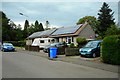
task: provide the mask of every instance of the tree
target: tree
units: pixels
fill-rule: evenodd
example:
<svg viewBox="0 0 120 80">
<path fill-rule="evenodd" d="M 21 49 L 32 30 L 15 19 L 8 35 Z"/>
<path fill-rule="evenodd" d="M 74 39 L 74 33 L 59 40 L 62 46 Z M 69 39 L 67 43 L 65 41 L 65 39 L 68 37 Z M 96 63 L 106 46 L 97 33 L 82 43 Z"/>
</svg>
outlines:
<svg viewBox="0 0 120 80">
<path fill-rule="evenodd" d="M 8 32 L 10 32 L 9 37 L 10 35 L 10 40 L 13 41 L 15 41 L 17 37 L 15 36 L 17 35 L 16 29 L 17 29 L 16 24 L 12 21 L 10 19 L 9 24 L 11 28 L 12 29 Z M 13 36 L 13 34 L 16 34 L 16 35 Z"/>
<path fill-rule="evenodd" d="M 23 37 L 21 28 L 17 28 L 17 25 L 15 29 L 14 27 L 12 30 L 12 34 L 16 34 L 15 35 L 10 37 L 13 38 L 10 40 L 14 41 L 18 41 L 22 40 L 22 36 Z"/>
<path fill-rule="evenodd" d="M 0 13 L 1 15 L 2 13 L 2 17 L 0 18 L 2 22 L 2 32 L 3 36 L 2 34 L 2 40 L 5 41 L 10 41 L 12 39 L 10 38 L 11 32 L 11 28 L 9 24 L 10 19 L 7 18 L 5 12 L 4 14 L 1 10 Z"/>
<path fill-rule="evenodd" d="M 24 39 L 28 37 L 29 36 L 28 31 L 29 25 L 29 21 L 27 20 L 25 20 L 24 28 L 23 32 L 24 36 L 23 37 Z"/>
<path fill-rule="evenodd" d="M 20 24 L 16 25 L 12 30 L 12 34 L 17 34 L 13 36 L 13 40 L 11 41 L 19 41 L 23 40 L 23 35 L 24 35 Z"/>
<path fill-rule="evenodd" d="M 2 18 L 1 17 L 0 19 L 2 19 L 2 37 L 2 41 L 15 41 L 22 40 L 22 36 L 23 36 L 20 24 L 18 27 L 13 21 L 12 21 L 6 17 L 5 13 L 1 12 L 0 13 L 1 15 L 2 13 Z M 14 35 L 14 36 L 13 37 L 13 35 Z"/>
<path fill-rule="evenodd" d="M 120 35 L 120 28 L 117 28 L 119 27 L 115 25 L 111 25 L 111 27 L 107 29 L 106 33 L 105 31 L 106 36 L 115 35 Z"/>
<path fill-rule="evenodd" d="M 35 23 L 35 27 L 34 32 L 40 31 L 44 31 L 44 29 L 42 23 L 39 24 L 39 23 L 36 19 Z"/>
<path fill-rule="evenodd" d="M 27 30 L 29 35 L 33 34 L 34 32 L 43 31 L 44 31 L 44 29 L 42 23 L 39 24 L 39 23 L 36 19 L 35 24 L 31 24 L 28 28 Z"/>
<path fill-rule="evenodd" d="M 2 26 L 0 26 L 0 40 L 0 44 L 1 46 L 2 38 Z M 0 11 L 0 25 L 2 24 L 2 13 Z"/>
<path fill-rule="evenodd" d="M 39 31 L 44 31 L 44 29 L 42 23 L 40 23 L 39 26 Z"/>
<path fill-rule="evenodd" d="M 111 27 L 110 26 L 115 24 L 113 16 L 114 12 L 113 13 L 111 9 L 110 9 L 108 4 L 104 2 L 100 10 L 99 11 L 98 16 L 99 14 L 98 19 L 99 23 L 97 29 L 98 34 L 103 38 L 105 37 L 105 32 L 108 30 L 106 29 Z M 112 12 L 112 13 L 111 14 L 111 12 Z"/>
<path fill-rule="evenodd" d="M 28 30 L 27 29 L 29 26 L 29 22 L 30 21 L 26 20 L 25 19 L 24 30 Z"/>
<path fill-rule="evenodd" d="M 80 19 L 79 20 L 76 24 L 79 25 L 80 24 L 84 24 L 86 20 L 89 24 L 90 24 L 94 31 L 96 32 L 96 28 L 98 24 L 98 22 L 96 18 L 97 17 L 91 16 L 86 16 Z"/>
<path fill-rule="evenodd" d="M 34 32 L 40 31 L 39 30 L 39 23 L 36 19 L 35 23 L 35 27 Z"/>
<path fill-rule="evenodd" d="M 34 28 L 35 30 L 35 25 L 33 24 L 32 23 L 28 29 L 28 34 L 30 35 L 35 32 Z"/>
</svg>

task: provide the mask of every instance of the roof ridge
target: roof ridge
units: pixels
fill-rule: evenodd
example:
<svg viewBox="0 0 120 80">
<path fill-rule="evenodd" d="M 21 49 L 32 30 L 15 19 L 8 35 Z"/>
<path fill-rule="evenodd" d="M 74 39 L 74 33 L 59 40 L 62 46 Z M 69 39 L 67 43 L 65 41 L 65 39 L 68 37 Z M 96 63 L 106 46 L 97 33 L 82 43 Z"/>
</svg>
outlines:
<svg viewBox="0 0 120 80">
<path fill-rule="evenodd" d="M 57 29 L 64 28 L 72 28 L 77 26 L 81 27 L 78 25 L 73 25 L 73 26 L 61 27 Z M 79 24 L 82 25 L 84 24 Z"/>
</svg>

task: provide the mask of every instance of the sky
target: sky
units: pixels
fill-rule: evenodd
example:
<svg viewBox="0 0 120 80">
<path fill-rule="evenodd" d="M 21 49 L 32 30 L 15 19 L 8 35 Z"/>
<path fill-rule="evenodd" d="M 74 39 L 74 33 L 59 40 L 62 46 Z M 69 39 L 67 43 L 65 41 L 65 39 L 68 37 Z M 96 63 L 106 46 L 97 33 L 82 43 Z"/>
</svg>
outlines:
<svg viewBox="0 0 120 80">
<path fill-rule="evenodd" d="M 42 22 L 45 28 L 45 22 L 48 21 L 49 21 L 51 27 L 63 27 L 72 26 L 76 25 L 77 21 L 81 18 L 85 16 L 95 16 L 97 19 L 98 15 L 97 15 L 102 6 L 103 2 L 92 2 L 88 1 L 84 2 L 74 1 L 73 0 L 68 2 L 61 1 L 61 2 L 54 1 L 48 2 L 42 1 L 30 2 L 19 1 L 21 2 L 15 1 L 10 1 L 8 0 L 8 2 L 4 0 L 1 4 L 2 4 L 2 7 L 0 9 L 1 10 L 5 13 L 7 17 L 13 21 L 13 22 L 17 24 L 21 24 L 22 28 L 23 28 L 25 20 L 27 19 L 30 23 L 30 24 L 35 22 L 37 19 L 41 24 Z M 110 7 L 114 13 L 115 22 L 117 23 L 118 21 L 118 2 L 106 2 Z M 20 15 L 19 13 L 23 13 L 25 15 Z"/>
</svg>

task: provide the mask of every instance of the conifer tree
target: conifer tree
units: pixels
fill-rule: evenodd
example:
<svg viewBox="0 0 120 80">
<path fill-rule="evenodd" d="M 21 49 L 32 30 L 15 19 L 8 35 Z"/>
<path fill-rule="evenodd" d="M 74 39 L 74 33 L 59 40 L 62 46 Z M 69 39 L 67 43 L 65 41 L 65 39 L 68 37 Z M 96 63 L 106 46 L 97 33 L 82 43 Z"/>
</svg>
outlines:
<svg viewBox="0 0 120 80">
<path fill-rule="evenodd" d="M 105 32 L 108 31 L 106 30 L 112 26 L 110 25 L 114 25 L 115 24 L 113 16 L 114 12 L 113 13 L 111 9 L 110 9 L 108 4 L 104 2 L 100 10 L 99 11 L 98 16 L 99 14 L 98 19 L 99 23 L 97 29 L 98 34 L 103 38 L 104 38 L 105 34 Z"/>
<path fill-rule="evenodd" d="M 28 20 L 25 20 L 24 28 L 23 35 L 24 33 L 24 38 L 27 38 L 29 35 L 28 34 L 29 22 Z"/>
</svg>

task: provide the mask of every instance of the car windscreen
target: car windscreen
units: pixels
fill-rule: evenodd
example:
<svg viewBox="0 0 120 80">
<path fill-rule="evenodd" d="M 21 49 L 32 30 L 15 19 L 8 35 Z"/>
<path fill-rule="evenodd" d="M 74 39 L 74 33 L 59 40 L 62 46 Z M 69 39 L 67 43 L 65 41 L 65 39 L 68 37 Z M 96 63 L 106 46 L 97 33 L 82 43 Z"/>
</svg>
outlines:
<svg viewBox="0 0 120 80">
<path fill-rule="evenodd" d="M 88 42 L 85 46 L 85 47 L 89 47 L 96 48 L 98 44 L 98 42 L 92 41 L 93 42 Z"/>
<path fill-rule="evenodd" d="M 52 43 L 54 44 L 50 44 L 50 46 L 54 46 L 59 44 L 57 43 Z"/>
<path fill-rule="evenodd" d="M 13 46 L 13 45 L 9 43 L 5 43 L 5 44 L 2 45 L 4 46 Z"/>
</svg>

